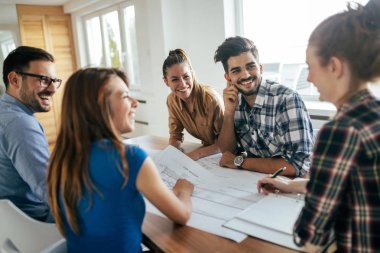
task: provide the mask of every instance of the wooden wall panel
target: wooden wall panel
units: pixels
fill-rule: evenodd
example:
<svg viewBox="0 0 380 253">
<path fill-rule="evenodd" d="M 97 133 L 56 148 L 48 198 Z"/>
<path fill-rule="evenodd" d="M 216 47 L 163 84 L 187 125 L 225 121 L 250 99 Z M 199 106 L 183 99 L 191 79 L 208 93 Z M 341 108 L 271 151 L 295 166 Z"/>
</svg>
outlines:
<svg viewBox="0 0 380 253">
<path fill-rule="evenodd" d="M 22 45 L 32 46 L 42 48 L 54 55 L 57 72 L 57 76 L 63 80 L 62 85 L 53 98 L 53 103 L 51 111 L 47 113 L 40 113 L 36 114 L 37 119 L 39 120 L 44 128 L 46 136 L 51 147 L 55 144 L 59 125 L 63 88 L 67 79 L 76 69 L 76 65 L 70 15 L 64 14 L 62 6 L 46 6 L 24 5 L 16 5 L 18 16 L 20 29 L 20 33 Z"/>
<path fill-rule="evenodd" d="M 41 48 L 46 49 L 47 47 L 45 37 L 44 26 L 45 28 L 44 21 L 44 16 L 28 16 L 27 15 L 19 17 L 20 33 L 22 34 L 21 39 L 22 46 L 23 45 L 27 45 Z"/>
</svg>

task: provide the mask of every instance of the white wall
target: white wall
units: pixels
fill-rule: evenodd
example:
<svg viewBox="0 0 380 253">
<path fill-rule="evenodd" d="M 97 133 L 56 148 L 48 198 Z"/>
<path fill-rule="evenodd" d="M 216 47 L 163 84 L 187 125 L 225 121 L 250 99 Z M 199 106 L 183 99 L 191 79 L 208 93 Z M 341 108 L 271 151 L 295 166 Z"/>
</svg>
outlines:
<svg viewBox="0 0 380 253">
<path fill-rule="evenodd" d="M 169 89 L 164 84 L 162 80 L 162 65 L 170 50 L 178 48 L 182 48 L 188 53 L 199 82 L 208 84 L 214 86 L 220 92 L 224 86 L 223 70 L 220 64 L 215 64 L 213 60 L 214 53 L 218 45 L 222 43 L 225 38 L 224 27 L 223 6 L 223 2 L 219 0 L 210 0 L 206 1 L 202 0 L 161 0 L 161 14 L 163 37 L 163 50 L 151 59 L 156 64 L 152 65 L 153 78 L 152 82 L 156 87 L 156 94 L 158 94 L 154 108 L 155 114 L 152 130 L 153 134 L 164 135 L 168 135 L 166 97 L 169 93 Z M 156 12 L 152 15 L 157 15 L 157 19 L 159 14 Z M 158 25 L 150 23 L 150 25 Z"/>
</svg>

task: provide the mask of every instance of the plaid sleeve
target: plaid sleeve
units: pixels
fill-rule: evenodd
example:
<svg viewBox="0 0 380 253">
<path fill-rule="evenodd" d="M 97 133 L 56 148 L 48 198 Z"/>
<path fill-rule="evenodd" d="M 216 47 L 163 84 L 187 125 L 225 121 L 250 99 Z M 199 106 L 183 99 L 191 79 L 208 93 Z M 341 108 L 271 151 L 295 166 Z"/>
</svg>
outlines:
<svg viewBox="0 0 380 253">
<path fill-rule="evenodd" d="M 307 186 L 307 193 L 305 199 L 305 205 L 294 227 L 295 242 L 300 246 L 304 245 L 306 241 L 316 245 L 324 245 L 327 241 L 333 225 L 333 220 L 336 215 L 341 202 L 347 183 L 349 171 L 356 163 L 355 157 L 360 147 L 360 141 L 358 132 L 351 126 L 330 122 L 323 127 L 320 131 L 313 155 L 313 163 L 310 169 L 310 180 Z"/>
<path fill-rule="evenodd" d="M 298 94 L 294 93 L 286 97 L 286 98 L 279 108 L 279 112 L 276 121 L 277 127 L 279 132 L 279 136 L 281 136 L 283 145 L 282 149 L 283 157 L 288 162 L 294 166 L 298 177 L 304 175 L 309 171 L 310 163 L 310 159 L 314 143 L 312 124 L 311 123 L 310 117 L 302 100 Z"/>
</svg>

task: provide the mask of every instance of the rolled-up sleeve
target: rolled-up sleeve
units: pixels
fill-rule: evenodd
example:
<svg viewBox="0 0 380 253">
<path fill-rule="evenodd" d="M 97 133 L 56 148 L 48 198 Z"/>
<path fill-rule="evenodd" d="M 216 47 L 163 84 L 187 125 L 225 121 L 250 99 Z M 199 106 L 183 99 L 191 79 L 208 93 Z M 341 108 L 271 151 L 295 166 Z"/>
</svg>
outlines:
<svg viewBox="0 0 380 253">
<path fill-rule="evenodd" d="M 297 176 L 304 176 L 309 170 L 312 151 L 314 144 L 313 130 L 309 114 L 302 100 L 297 93 L 292 94 L 286 97 L 286 98 L 280 107 L 276 122 L 280 138 L 282 138 L 281 142 L 283 143 L 282 149 L 283 157 L 284 159 L 295 167 L 297 172 Z"/>
</svg>

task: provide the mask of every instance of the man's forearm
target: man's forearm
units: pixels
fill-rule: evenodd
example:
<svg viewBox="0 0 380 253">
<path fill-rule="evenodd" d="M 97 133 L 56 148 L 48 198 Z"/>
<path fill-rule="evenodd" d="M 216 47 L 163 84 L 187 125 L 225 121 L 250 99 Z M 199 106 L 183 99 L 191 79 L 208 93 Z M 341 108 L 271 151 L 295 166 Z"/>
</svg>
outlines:
<svg viewBox="0 0 380 253">
<path fill-rule="evenodd" d="M 237 144 L 236 143 L 236 138 L 234 128 L 234 119 L 233 115 L 225 115 L 224 118 L 222 127 L 218 139 L 218 144 L 221 152 L 229 151 L 233 153 L 234 153 Z"/>
<path fill-rule="evenodd" d="M 169 139 L 169 145 L 171 145 L 182 151 L 183 151 L 183 148 L 181 147 L 182 143 L 181 141 L 174 139 Z"/>
<path fill-rule="evenodd" d="M 275 157 L 277 158 L 246 158 L 246 159 L 242 165 L 243 170 L 249 170 L 262 173 L 272 174 L 280 168 L 285 167 L 286 167 L 286 170 L 280 175 L 287 176 L 295 176 L 296 174 L 296 170 L 293 165 L 289 163 L 284 159 L 280 157 Z"/>
<path fill-rule="evenodd" d="M 192 152 L 187 153 L 188 156 L 194 160 L 197 160 L 204 157 L 212 155 L 220 152 L 217 142 L 213 144 L 208 146 L 203 146 L 191 151 Z"/>
</svg>

